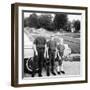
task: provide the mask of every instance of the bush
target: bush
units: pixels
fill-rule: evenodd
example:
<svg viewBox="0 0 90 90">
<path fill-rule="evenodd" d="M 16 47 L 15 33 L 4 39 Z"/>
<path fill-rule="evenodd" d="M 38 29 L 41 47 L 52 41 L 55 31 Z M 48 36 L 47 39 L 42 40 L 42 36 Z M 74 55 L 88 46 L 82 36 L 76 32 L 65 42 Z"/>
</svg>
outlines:
<svg viewBox="0 0 90 90">
<path fill-rule="evenodd" d="M 29 25 L 29 18 L 25 18 L 24 21 L 24 27 L 30 26 Z"/>
<path fill-rule="evenodd" d="M 37 14 L 34 13 L 30 15 L 29 18 L 29 26 L 31 27 L 38 28 L 38 18 Z"/>
<path fill-rule="evenodd" d="M 80 30 L 80 22 L 81 21 L 77 20 L 75 21 L 74 21 L 73 25 L 75 29 L 75 32 L 79 32 Z"/>
<path fill-rule="evenodd" d="M 50 15 L 40 15 L 38 19 L 39 28 L 40 27 L 45 29 L 49 29 L 53 27 L 51 27 L 52 20 L 52 16 Z"/>
<path fill-rule="evenodd" d="M 54 22 L 55 27 L 58 31 L 61 27 L 63 29 L 67 23 L 68 19 L 67 16 L 68 15 L 63 13 L 59 13 L 55 15 Z"/>
</svg>

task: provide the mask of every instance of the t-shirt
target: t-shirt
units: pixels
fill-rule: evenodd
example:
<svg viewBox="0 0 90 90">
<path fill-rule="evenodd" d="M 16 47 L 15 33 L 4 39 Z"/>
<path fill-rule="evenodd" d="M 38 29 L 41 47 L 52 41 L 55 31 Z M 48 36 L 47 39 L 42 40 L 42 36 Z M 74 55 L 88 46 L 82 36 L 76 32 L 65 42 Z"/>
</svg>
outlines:
<svg viewBox="0 0 90 90">
<path fill-rule="evenodd" d="M 57 44 L 57 49 L 61 52 L 63 52 L 65 48 L 64 45 L 59 44 L 58 46 Z"/>
<path fill-rule="evenodd" d="M 44 48 L 46 43 L 46 39 L 44 37 L 40 36 L 38 37 L 34 40 L 34 44 L 36 44 L 36 47 L 39 48 Z"/>
<path fill-rule="evenodd" d="M 47 42 L 47 46 L 49 47 L 49 50 L 56 50 L 56 47 L 57 45 L 55 40 L 51 40 Z"/>
</svg>

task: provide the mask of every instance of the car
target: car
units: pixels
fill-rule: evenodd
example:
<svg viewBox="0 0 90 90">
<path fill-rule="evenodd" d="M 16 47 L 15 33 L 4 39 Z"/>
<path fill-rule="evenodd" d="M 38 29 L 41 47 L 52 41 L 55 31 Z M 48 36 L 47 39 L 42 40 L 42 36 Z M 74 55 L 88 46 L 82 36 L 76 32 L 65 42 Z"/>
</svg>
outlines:
<svg viewBox="0 0 90 90">
<path fill-rule="evenodd" d="M 36 57 L 34 55 L 33 42 L 33 40 L 29 38 L 29 35 L 28 34 L 24 32 L 24 72 L 27 73 L 32 73 L 32 70 L 33 62 Z M 35 70 L 38 71 L 38 68 L 36 64 L 35 67 L 36 65 Z"/>
</svg>

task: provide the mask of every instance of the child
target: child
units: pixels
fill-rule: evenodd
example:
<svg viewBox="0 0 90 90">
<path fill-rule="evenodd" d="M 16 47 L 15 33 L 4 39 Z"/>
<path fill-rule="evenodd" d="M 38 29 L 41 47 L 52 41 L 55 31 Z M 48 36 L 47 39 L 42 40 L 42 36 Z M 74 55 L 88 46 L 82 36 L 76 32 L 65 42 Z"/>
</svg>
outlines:
<svg viewBox="0 0 90 90">
<path fill-rule="evenodd" d="M 55 64 L 55 56 L 57 45 L 55 39 L 54 41 L 55 36 L 53 34 L 50 38 L 50 39 L 47 43 L 47 56 L 48 56 L 46 61 L 47 63 L 47 76 L 50 76 L 50 71 L 51 71 L 52 75 L 56 75 L 56 74 L 54 70 Z M 51 70 L 50 70 L 50 69 L 51 69 Z"/>
<path fill-rule="evenodd" d="M 57 73 L 60 74 L 60 73 L 65 74 L 63 67 L 63 56 L 65 47 L 64 46 L 63 38 L 61 38 L 59 43 L 58 41 L 57 44 L 57 52 L 58 64 L 56 70 L 57 68 Z"/>
<path fill-rule="evenodd" d="M 41 77 L 42 77 L 42 72 L 44 59 L 44 55 L 46 43 L 46 38 L 42 36 L 38 36 L 34 41 L 34 48 L 35 56 L 38 56 L 38 68 L 39 68 L 38 72 L 38 76 Z M 34 74 L 32 74 L 32 77 L 34 77 Z"/>
<path fill-rule="evenodd" d="M 64 52 L 63 58 L 68 59 L 69 58 L 71 53 L 71 48 L 67 45 L 69 44 L 64 44 L 65 49 Z"/>
</svg>

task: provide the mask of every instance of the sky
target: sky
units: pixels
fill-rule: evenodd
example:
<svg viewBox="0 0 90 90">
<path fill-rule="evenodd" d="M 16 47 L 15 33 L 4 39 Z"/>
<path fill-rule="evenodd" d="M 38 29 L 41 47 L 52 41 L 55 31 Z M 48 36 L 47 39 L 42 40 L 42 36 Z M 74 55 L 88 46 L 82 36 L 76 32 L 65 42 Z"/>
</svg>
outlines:
<svg viewBox="0 0 90 90">
<path fill-rule="evenodd" d="M 68 17 L 69 21 L 78 20 L 82 21 L 81 20 L 81 15 L 68 15 Z"/>
</svg>

